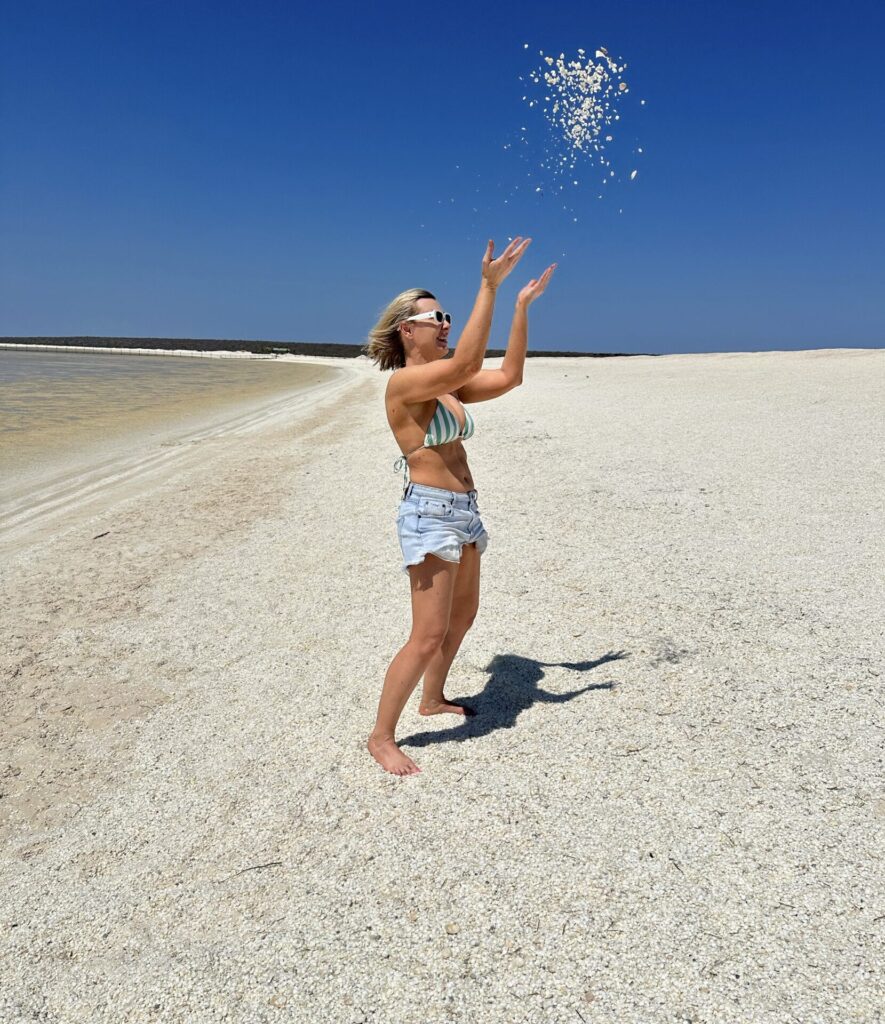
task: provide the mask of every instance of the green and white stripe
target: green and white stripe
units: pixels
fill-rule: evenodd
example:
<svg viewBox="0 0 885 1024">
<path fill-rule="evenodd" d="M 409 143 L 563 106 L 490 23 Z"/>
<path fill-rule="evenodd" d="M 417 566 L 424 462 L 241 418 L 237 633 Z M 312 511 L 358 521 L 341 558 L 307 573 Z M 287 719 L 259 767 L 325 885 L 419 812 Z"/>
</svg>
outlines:
<svg viewBox="0 0 885 1024">
<path fill-rule="evenodd" d="M 429 447 L 440 445 L 460 438 L 465 439 L 471 437 L 474 431 L 474 421 L 465 407 L 465 425 L 463 434 L 461 433 L 458 422 L 454 414 L 442 403 L 438 401 L 433 417 L 430 422 L 424 441 L 424 446 Z"/>
</svg>

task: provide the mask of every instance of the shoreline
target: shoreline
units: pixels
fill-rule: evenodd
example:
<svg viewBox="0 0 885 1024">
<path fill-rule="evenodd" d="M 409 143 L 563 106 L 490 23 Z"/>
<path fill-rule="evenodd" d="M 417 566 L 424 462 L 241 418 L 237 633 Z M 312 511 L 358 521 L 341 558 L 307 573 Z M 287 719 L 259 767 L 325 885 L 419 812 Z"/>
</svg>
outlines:
<svg viewBox="0 0 885 1024">
<path fill-rule="evenodd" d="M 322 439 L 330 429 L 348 432 L 348 421 L 367 385 L 363 375 L 338 368 L 331 379 L 269 408 L 250 410 L 239 423 L 228 419 L 151 460 L 133 451 L 128 463 L 103 466 L 49 497 L 58 503 L 38 522 L 31 512 L 24 523 L 12 526 L 0 545 L 5 572 L 0 576 L 0 630 L 8 640 L 0 649 L 0 676 L 11 683 L 0 691 L 0 713 L 6 745 L 0 760 L 0 841 L 30 835 L 40 845 L 48 830 L 70 823 L 78 809 L 118 778 L 121 762 L 137 740 L 138 724 L 186 691 L 193 668 L 192 653 L 171 650 L 217 625 L 217 580 L 199 593 L 184 598 L 195 565 L 236 551 L 275 520 L 322 455 Z M 146 614 L 145 596 L 166 585 L 179 608 L 173 620 L 186 631 L 174 640 L 166 627 L 152 636 L 156 614 Z M 99 634 L 120 636 L 109 661 L 95 650 Z M 59 666 L 52 661 L 60 643 L 68 652 Z"/>
<path fill-rule="evenodd" d="M 234 348 L 217 348 L 213 349 L 123 346 L 88 346 L 35 342 L 0 340 L 0 350 L 106 353 L 163 356 L 263 359 L 273 361 L 312 360 L 349 365 L 355 363 L 371 363 L 361 350 L 363 346 L 331 343 L 299 343 L 243 342 L 273 349 L 265 352 Z M 642 352 L 577 352 L 565 350 L 551 350 L 529 349 L 526 354 L 527 358 L 576 359 L 640 359 L 697 358 L 731 356 L 797 355 L 867 353 L 885 351 L 885 347 L 838 346 L 834 347 L 791 348 L 787 349 L 775 348 L 697 352 L 646 353 Z M 486 353 L 486 359 L 502 359 L 506 350 L 489 348 Z M 157 339 L 171 343 L 181 339 Z M 306 351 L 298 351 L 295 346 L 301 346 Z M 215 340 L 206 344 L 220 344 Z M 347 350 L 347 354 L 333 350 Z M 231 340 L 230 345 L 241 344 Z M 132 339 L 108 339 L 113 340 L 136 340 Z"/>
<path fill-rule="evenodd" d="M 316 404 L 345 390 L 359 375 L 331 360 L 298 359 L 299 363 L 313 364 L 321 371 L 321 378 L 263 394 L 204 403 L 171 423 L 163 423 L 164 408 L 152 410 L 136 424 L 118 420 L 108 436 L 98 439 L 86 439 L 70 450 L 48 451 L 38 464 L 6 478 L 0 510 L 0 554 L 7 556 L 71 524 L 108 503 L 137 495 L 141 488 L 149 487 L 186 467 L 187 463 L 201 457 L 207 446 L 216 447 L 230 437 L 260 433 L 265 427 L 297 418 Z"/>
<path fill-rule="evenodd" d="M 254 352 L 242 349 L 191 349 L 147 348 L 120 346 L 96 346 L 62 345 L 0 342 L 0 351 L 14 351 L 107 354 L 118 354 L 156 356 L 172 356 L 198 358 L 251 359 L 282 362 L 294 360 L 350 364 L 355 360 L 361 359 L 367 361 L 365 356 L 315 355 L 291 351 L 271 353 Z"/>
<path fill-rule="evenodd" d="M 211 410 L 195 414 L 184 424 L 164 432 L 154 423 L 146 427 L 122 429 L 107 446 L 89 446 L 71 457 L 60 456 L 31 475 L 5 481 L 4 499 L 0 506 L 0 555 L 10 556 L 20 548 L 48 536 L 69 517 L 93 513 L 105 503 L 126 498 L 184 468 L 195 452 L 222 444 L 226 436 L 259 432 L 266 426 L 278 423 L 343 390 L 360 379 L 380 377 L 377 370 L 366 357 L 351 358 L 290 354 L 274 356 L 220 350 L 209 352 L 98 349 L 97 353 L 170 356 L 269 361 L 317 366 L 331 376 L 324 384 L 308 384 L 294 391 L 231 402 Z M 784 359 L 793 362 L 874 357 L 880 350 L 860 349 L 812 349 L 795 351 L 685 354 L 675 353 L 662 356 L 632 356 L 623 366 L 647 367 L 647 373 L 656 374 L 655 366 L 720 362 L 776 362 Z M 601 365 L 594 356 L 576 356 L 566 363 L 559 357 L 539 352 L 531 365 L 562 370 L 563 384 L 570 379 L 565 367 L 618 366 L 621 357 L 614 356 Z M 496 359 L 488 358 L 489 365 L 500 365 Z"/>
</svg>

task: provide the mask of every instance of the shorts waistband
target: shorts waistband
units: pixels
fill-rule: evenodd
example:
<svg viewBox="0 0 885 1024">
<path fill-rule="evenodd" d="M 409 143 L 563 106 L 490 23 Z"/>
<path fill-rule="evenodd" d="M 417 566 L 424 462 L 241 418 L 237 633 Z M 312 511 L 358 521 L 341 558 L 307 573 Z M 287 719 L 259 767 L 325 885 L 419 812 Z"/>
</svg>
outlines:
<svg viewBox="0 0 885 1024">
<path fill-rule="evenodd" d="M 410 482 L 405 489 L 403 496 L 403 501 L 415 494 L 421 496 L 443 499 L 449 501 L 454 504 L 467 506 L 471 503 L 475 503 L 477 498 L 477 490 L 472 490 L 465 492 L 456 492 L 417 483 Z"/>
</svg>

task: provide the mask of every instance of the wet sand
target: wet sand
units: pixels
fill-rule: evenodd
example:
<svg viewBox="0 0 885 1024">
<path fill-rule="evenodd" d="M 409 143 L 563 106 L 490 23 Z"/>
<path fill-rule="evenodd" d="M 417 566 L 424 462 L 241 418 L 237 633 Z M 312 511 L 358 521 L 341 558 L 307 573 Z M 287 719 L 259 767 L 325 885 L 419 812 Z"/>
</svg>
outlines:
<svg viewBox="0 0 885 1024">
<path fill-rule="evenodd" d="M 305 392 L 336 381 L 341 369 L 294 357 L 192 356 L 46 352 L 16 352 L 0 351 L 3 379 L 0 394 L 0 553 L 55 529 L 78 508 L 95 508 L 121 494 L 135 494 L 138 487 L 180 459 L 183 448 L 256 426 L 274 415 L 280 415 Z"/>
</svg>

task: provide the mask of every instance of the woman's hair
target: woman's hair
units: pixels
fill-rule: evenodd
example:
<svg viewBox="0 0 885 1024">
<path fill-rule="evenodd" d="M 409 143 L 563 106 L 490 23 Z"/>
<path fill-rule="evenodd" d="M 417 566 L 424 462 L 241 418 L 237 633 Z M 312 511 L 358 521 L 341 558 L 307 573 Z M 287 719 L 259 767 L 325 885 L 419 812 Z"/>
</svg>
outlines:
<svg viewBox="0 0 885 1024">
<path fill-rule="evenodd" d="M 367 344 L 362 348 L 364 353 L 383 370 L 399 368 L 405 366 L 405 354 L 398 326 L 403 320 L 417 312 L 416 303 L 422 298 L 436 299 L 435 295 L 426 290 L 417 288 L 404 291 L 395 297 L 382 312 L 377 323 L 369 333 Z"/>
</svg>

